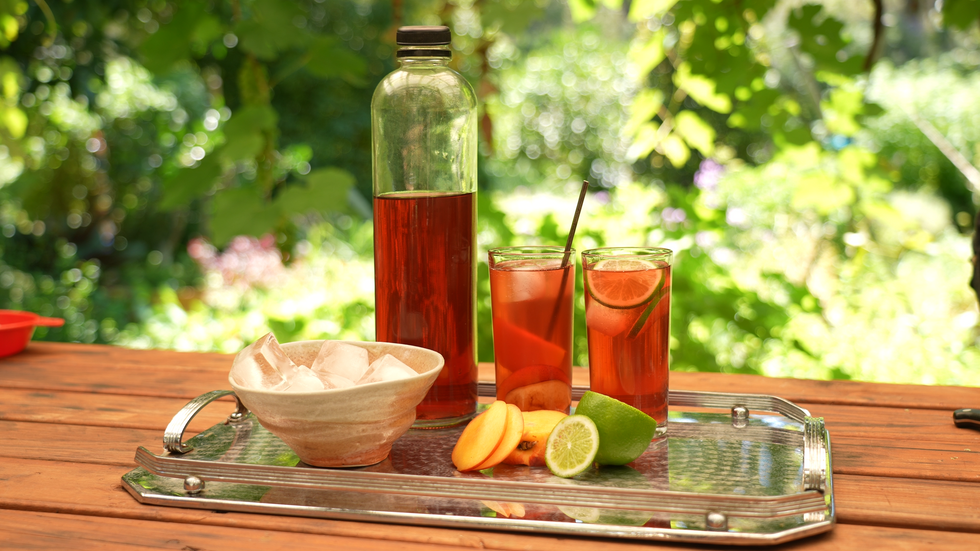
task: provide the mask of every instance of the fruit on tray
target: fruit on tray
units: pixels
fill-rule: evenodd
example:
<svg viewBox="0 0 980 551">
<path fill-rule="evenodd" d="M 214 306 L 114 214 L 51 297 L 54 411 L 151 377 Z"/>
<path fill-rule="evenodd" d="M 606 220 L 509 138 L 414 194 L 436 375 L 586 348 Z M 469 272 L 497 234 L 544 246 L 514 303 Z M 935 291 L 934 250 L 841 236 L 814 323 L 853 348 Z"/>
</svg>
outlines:
<svg viewBox="0 0 980 551">
<path fill-rule="evenodd" d="M 520 442 L 523 432 L 523 418 L 522 413 L 519 408 L 511 404 L 506 404 L 507 409 L 506 424 L 502 438 L 497 446 L 488 458 L 476 466 L 473 470 L 481 470 L 491 468 L 501 463 Z"/>
<path fill-rule="evenodd" d="M 503 463 L 515 465 L 540 466 L 545 466 L 545 451 L 548 438 L 554 428 L 560 420 L 568 415 L 562 411 L 538 410 L 536 411 L 526 411 L 522 413 L 524 424 L 523 433 L 517 447 L 504 459 Z"/>
<path fill-rule="evenodd" d="M 589 418 L 583 415 L 575 414 L 563 418 L 556 426 L 549 437 L 546 445 L 545 462 L 552 474 L 564 478 L 573 477 L 589 469 L 594 462 L 600 445 L 600 437 L 595 423 Z"/>
<path fill-rule="evenodd" d="M 595 424 L 598 430 L 599 438 L 598 451 L 594 460 L 601 465 L 624 465 L 635 460 L 648 448 L 657 427 L 657 422 L 647 414 L 631 406 L 613 398 L 589 390 L 582 397 L 576 409 L 576 413 L 590 418 Z"/>
<path fill-rule="evenodd" d="M 590 391 L 584 394 L 577 407 L 575 415 L 567 415 L 562 411 L 542 410 L 522 412 L 517 406 L 497 400 L 486 411 L 472 420 L 462 432 L 452 452 L 452 462 L 460 472 L 489 469 L 499 464 L 538 466 L 545 465 L 557 476 L 567 478 L 583 473 L 592 465 L 624 465 L 637 459 L 648 448 L 657 427 L 656 421 L 645 413 L 611 397 Z"/>
<path fill-rule="evenodd" d="M 486 411 L 471 420 L 458 439 L 452 453 L 452 460 L 458 471 L 482 470 L 499 464 L 517 446 L 523 433 L 523 417 L 519 409 L 502 401 L 495 401 Z"/>
</svg>

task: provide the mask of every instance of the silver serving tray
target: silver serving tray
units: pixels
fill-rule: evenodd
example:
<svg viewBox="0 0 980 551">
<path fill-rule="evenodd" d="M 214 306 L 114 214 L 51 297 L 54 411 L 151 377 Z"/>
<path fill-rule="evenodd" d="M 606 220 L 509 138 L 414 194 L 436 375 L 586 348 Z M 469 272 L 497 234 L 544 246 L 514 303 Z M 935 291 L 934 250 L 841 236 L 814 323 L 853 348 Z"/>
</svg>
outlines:
<svg viewBox="0 0 980 551">
<path fill-rule="evenodd" d="M 242 405 L 225 421 L 184 442 L 181 437 L 189 421 L 208 403 L 233 392 L 214 391 L 194 399 L 176 415 L 164 435 L 164 453 L 157 455 L 140 446 L 135 454 L 138 467 L 121 477 L 125 488 L 141 503 L 191 508 L 405 524 L 664 541 L 759 545 L 775 544 L 831 530 L 836 520 L 832 486 L 830 440 L 823 421 L 794 404 L 774 396 L 678 391 L 670 391 L 669 437 L 653 443 L 638 460 L 626 467 L 601 467 L 569 480 L 555 477 L 546 468 L 503 465 L 476 474 L 455 471 L 449 456 L 463 427 L 434 430 L 413 429 L 397 440 L 388 459 L 374 466 L 350 469 L 325 469 L 304 465 L 289 448 L 267 430 Z M 521 504 L 509 518 L 493 511 L 502 508 L 496 503 Z M 494 396 L 493 385 L 481 384 L 480 395 Z M 585 389 L 575 388 L 572 395 L 578 398 Z"/>
</svg>

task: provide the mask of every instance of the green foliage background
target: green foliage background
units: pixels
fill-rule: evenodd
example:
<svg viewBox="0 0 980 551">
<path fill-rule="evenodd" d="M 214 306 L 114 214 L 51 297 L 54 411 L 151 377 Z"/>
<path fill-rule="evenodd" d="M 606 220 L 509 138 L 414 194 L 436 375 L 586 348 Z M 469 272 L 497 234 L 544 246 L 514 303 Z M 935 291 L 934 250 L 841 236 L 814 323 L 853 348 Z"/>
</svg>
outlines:
<svg viewBox="0 0 980 551">
<path fill-rule="evenodd" d="M 281 339 L 374 338 L 369 105 L 374 85 L 394 67 L 394 30 L 401 24 L 449 24 L 454 32 L 454 66 L 472 82 L 481 100 L 479 227 L 480 258 L 490 246 L 564 242 L 580 180 L 593 183 L 574 246 L 579 250 L 602 245 L 659 245 L 676 250 L 672 314 L 672 369 L 968 385 L 980 382 L 977 303 L 971 291 L 969 238 L 980 192 L 980 99 L 975 92 L 980 61 L 980 1 L 878 3 L 680 0 L 162 0 L 39 2 L 0 0 L 0 306 L 67 318 L 65 328 L 37 330 L 40 339 L 233 352 L 270 329 Z M 493 360 L 486 263 L 479 268 L 479 359 Z M 580 273 L 576 322 L 576 364 L 588 364 Z"/>
</svg>

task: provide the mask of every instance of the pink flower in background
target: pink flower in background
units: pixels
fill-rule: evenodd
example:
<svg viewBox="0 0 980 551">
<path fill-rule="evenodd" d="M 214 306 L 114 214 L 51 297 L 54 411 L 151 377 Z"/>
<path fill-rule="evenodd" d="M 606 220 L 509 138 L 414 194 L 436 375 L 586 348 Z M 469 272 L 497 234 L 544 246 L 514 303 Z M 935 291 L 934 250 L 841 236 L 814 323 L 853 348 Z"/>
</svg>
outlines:
<svg viewBox="0 0 980 551">
<path fill-rule="evenodd" d="M 281 252 L 276 248 L 274 236 L 266 235 L 259 239 L 248 236 L 238 236 L 233 239 L 224 252 L 218 252 L 216 248 L 202 237 L 193 238 L 188 245 L 188 253 L 201 267 L 203 271 L 220 273 L 225 285 L 243 285 L 249 287 L 266 287 L 281 279 L 284 274 Z"/>
<path fill-rule="evenodd" d="M 725 171 L 725 167 L 710 159 L 703 160 L 694 176 L 694 184 L 699 188 L 707 191 L 714 190 Z"/>
</svg>

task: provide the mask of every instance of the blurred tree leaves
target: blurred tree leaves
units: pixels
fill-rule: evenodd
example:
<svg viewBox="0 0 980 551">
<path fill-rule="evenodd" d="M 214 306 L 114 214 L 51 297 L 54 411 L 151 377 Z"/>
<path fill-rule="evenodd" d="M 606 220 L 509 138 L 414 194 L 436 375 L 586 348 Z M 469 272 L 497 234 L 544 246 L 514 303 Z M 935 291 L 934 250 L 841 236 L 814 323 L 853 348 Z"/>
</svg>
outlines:
<svg viewBox="0 0 980 551">
<path fill-rule="evenodd" d="M 346 197 L 353 176 L 338 169 L 310 174 L 307 178 L 308 188 L 301 182 L 288 182 L 289 169 L 278 169 L 278 114 L 271 103 L 271 89 L 298 70 L 305 69 L 318 79 L 342 78 L 350 83 L 363 86 L 367 65 L 363 57 L 354 53 L 334 36 L 318 35 L 295 23 L 305 17 L 308 7 L 292 0 L 252 0 L 233 4 L 226 20 L 207 11 L 205 5 L 195 1 L 176 2 L 174 17 L 142 43 L 140 50 L 145 65 L 159 75 L 165 75 L 180 64 L 192 63 L 205 57 L 211 46 L 233 36 L 247 57 L 240 67 L 237 76 L 243 104 L 223 127 L 225 142 L 193 166 L 180 169 L 164 184 L 163 209 L 183 209 L 190 201 L 215 194 L 214 217 L 209 226 L 214 243 L 223 245 L 239 232 L 250 236 L 280 230 L 288 225 L 291 215 L 301 214 L 313 208 L 325 212 L 345 209 Z M 254 163 L 256 170 L 253 181 L 242 177 L 241 163 Z M 236 213 L 245 218 L 245 222 L 233 222 Z M 275 67 L 273 79 L 269 80 L 270 67 Z"/>
<path fill-rule="evenodd" d="M 26 115 L 17 105 L 20 94 L 21 84 L 23 77 L 22 71 L 15 61 L 8 57 L 0 57 L 0 131 L 4 131 L 13 139 L 19 139 L 24 136 L 27 126 L 28 120 Z"/>
<path fill-rule="evenodd" d="M 217 17 L 207 12 L 207 4 L 199 2 L 182 2 L 170 22 L 162 26 L 141 45 L 140 49 L 144 66 L 156 74 L 163 74 L 169 71 L 177 64 L 190 58 L 199 52 L 206 51 L 210 43 L 222 35 L 222 26 Z"/>
<path fill-rule="evenodd" d="M 676 4 L 678 0 L 636 0 L 631 3 L 628 15 L 630 21 L 637 22 L 646 20 L 650 18 L 662 16 Z"/>
<path fill-rule="evenodd" d="M 943 21 L 952 27 L 964 30 L 972 26 L 980 17 L 980 0 L 944 0 L 942 7 Z"/>
<path fill-rule="evenodd" d="M 791 12 L 788 22 L 789 27 L 797 31 L 800 39 L 799 48 L 815 61 L 815 71 L 826 70 L 838 75 L 853 75 L 861 72 L 862 62 L 861 56 L 850 56 L 845 48 L 850 42 L 844 31 L 843 23 L 828 14 L 821 5 L 807 4 Z"/>
<path fill-rule="evenodd" d="M 518 36 L 525 31 L 532 22 L 540 18 L 545 12 L 544 4 L 535 0 L 498 0 L 493 2 L 487 2 L 482 5 L 480 13 L 482 25 L 490 32 L 499 32 L 514 36 Z"/>
<path fill-rule="evenodd" d="M 363 78 L 366 73 L 366 63 L 363 57 L 356 54 L 341 44 L 339 40 L 334 37 L 317 37 L 312 42 L 304 59 L 306 69 L 315 76 L 321 78 L 329 78 L 340 77 L 353 84 L 364 86 Z"/>
<path fill-rule="evenodd" d="M 694 148 L 700 151 L 704 157 L 709 158 L 713 156 L 716 137 L 716 133 L 713 127 L 702 119 L 695 111 L 685 110 L 678 113 L 675 117 L 675 122 L 678 134 L 689 144 Z"/>
<path fill-rule="evenodd" d="M 833 133 L 851 137 L 858 129 L 859 117 L 874 113 L 852 80 L 847 79 L 861 71 L 862 57 L 850 51 L 851 41 L 842 22 L 830 15 L 823 6 L 809 2 L 789 10 L 785 17 L 787 36 L 770 36 L 764 33 L 763 21 L 776 6 L 775 0 L 759 0 L 735 3 L 718 3 L 711 0 L 640 0 L 630 4 L 629 19 L 641 26 L 629 53 L 641 76 L 647 75 L 648 86 L 663 94 L 662 106 L 650 101 L 651 96 L 642 90 L 633 104 L 627 131 L 634 137 L 631 158 L 662 154 L 679 170 L 689 163 L 692 149 L 697 151 L 702 159 L 716 156 L 716 140 L 728 130 L 717 126 L 724 120 L 728 128 L 768 131 L 775 146 L 801 145 L 814 140 L 809 128 L 823 118 L 825 127 Z M 581 1 L 577 12 L 582 19 L 594 16 L 598 3 Z M 796 61 L 792 67 L 778 66 L 787 59 Z M 729 116 L 723 120 L 702 110 Z"/>
</svg>

